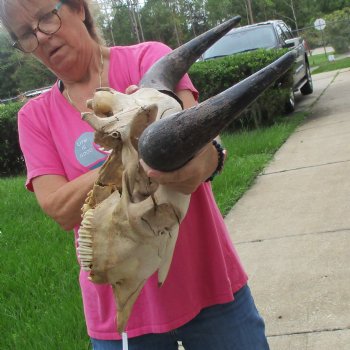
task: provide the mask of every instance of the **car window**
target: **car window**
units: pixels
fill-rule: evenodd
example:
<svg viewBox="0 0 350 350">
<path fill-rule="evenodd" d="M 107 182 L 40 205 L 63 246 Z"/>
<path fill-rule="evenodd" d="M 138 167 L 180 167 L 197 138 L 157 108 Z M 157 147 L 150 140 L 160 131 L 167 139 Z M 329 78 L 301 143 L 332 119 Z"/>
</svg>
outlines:
<svg viewBox="0 0 350 350">
<path fill-rule="evenodd" d="M 288 39 L 282 29 L 280 25 L 277 25 L 276 28 L 277 32 L 279 36 L 282 40 L 282 41 L 286 41 Z"/>
<path fill-rule="evenodd" d="M 283 33 L 287 40 L 288 39 L 292 39 L 293 37 L 292 33 L 291 32 L 287 26 L 285 24 L 281 23 L 280 26 Z"/>
<path fill-rule="evenodd" d="M 244 30 L 240 31 L 234 31 L 227 34 L 219 40 L 204 53 L 203 58 L 206 59 L 223 56 L 229 55 L 237 53 L 249 51 L 261 48 L 272 48 L 277 46 L 275 33 L 271 25 L 265 25 Z"/>
</svg>

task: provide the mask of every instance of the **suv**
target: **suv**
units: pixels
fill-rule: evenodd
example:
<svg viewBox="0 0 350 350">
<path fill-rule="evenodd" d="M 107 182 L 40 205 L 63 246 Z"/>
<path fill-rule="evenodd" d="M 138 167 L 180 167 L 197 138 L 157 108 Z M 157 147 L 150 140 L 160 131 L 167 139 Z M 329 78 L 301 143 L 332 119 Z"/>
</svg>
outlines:
<svg viewBox="0 0 350 350">
<path fill-rule="evenodd" d="M 259 49 L 286 48 L 295 49 L 297 53 L 296 63 L 293 78 L 293 89 L 287 102 L 286 106 L 286 110 L 290 112 L 294 110 L 295 104 L 294 92 L 300 90 L 303 95 L 311 94 L 313 91 L 313 87 L 305 41 L 300 37 L 294 37 L 289 27 L 282 20 L 273 20 L 233 29 L 209 48 L 202 56 L 202 60 L 206 60 Z"/>
</svg>

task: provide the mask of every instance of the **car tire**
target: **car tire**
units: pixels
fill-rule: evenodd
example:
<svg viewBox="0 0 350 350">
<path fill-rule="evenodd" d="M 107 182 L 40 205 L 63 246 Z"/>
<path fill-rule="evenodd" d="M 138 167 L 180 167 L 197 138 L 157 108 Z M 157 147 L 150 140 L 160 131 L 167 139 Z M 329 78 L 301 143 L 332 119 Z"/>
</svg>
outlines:
<svg viewBox="0 0 350 350">
<path fill-rule="evenodd" d="M 293 90 L 291 90 L 290 94 L 287 100 L 285 105 L 285 109 L 286 113 L 290 113 L 294 112 L 295 108 L 295 95 Z"/>
<path fill-rule="evenodd" d="M 312 94 L 313 92 L 313 85 L 311 73 L 309 65 L 307 63 L 307 71 L 306 75 L 307 81 L 300 89 L 300 92 L 304 95 Z"/>
</svg>

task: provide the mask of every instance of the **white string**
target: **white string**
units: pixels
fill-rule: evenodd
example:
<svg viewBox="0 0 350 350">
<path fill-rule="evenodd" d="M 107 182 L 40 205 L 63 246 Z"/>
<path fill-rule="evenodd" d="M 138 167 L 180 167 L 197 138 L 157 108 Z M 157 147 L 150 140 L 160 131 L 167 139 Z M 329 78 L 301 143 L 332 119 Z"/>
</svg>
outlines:
<svg viewBox="0 0 350 350">
<path fill-rule="evenodd" d="M 127 334 L 126 332 L 122 332 L 122 349 L 124 350 L 128 350 L 128 341 Z"/>
</svg>

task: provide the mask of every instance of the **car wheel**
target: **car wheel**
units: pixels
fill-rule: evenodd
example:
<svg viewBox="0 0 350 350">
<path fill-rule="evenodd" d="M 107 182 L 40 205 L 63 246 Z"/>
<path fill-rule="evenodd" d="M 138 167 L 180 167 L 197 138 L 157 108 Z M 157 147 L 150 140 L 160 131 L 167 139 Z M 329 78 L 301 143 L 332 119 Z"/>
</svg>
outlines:
<svg viewBox="0 0 350 350">
<path fill-rule="evenodd" d="M 311 73 L 309 65 L 307 63 L 307 75 L 306 73 L 307 82 L 300 88 L 300 92 L 304 95 L 307 95 L 313 93 L 313 85 Z"/>
<path fill-rule="evenodd" d="M 291 90 L 290 94 L 287 100 L 285 105 L 285 109 L 286 113 L 290 113 L 294 112 L 295 108 L 295 95 L 293 90 Z"/>
</svg>

